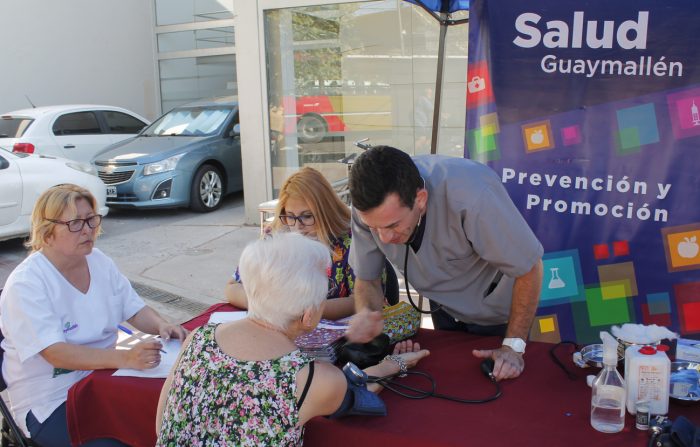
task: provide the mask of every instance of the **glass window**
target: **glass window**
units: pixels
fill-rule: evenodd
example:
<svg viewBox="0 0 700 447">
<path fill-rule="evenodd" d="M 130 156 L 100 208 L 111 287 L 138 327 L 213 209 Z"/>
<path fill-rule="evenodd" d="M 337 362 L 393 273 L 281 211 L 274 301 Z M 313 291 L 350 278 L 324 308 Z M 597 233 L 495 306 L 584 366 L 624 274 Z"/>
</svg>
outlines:
<svg viewBox="0 0 700 447">
<path fill-rule="evenodd" d="M 166 111 L 183 104 L 204 98 L 237 95 L 235 55 L 223 55 L 163 60 L 159 61 L 160 69 L 160 79 L 162 110 Z"/>
<path fill-rule="evenodd" d="M 217 48 L 232 46 L 235 44 L 234 39 L 234 27 L 223 27 L 221 28 L 216 28 L 188 31 L 183 31 L 158 34 L 158 49 L 160 52 L 181 51 L 198 49 Z"/>
<path fill-rule="evenodd" d="M 215 134 L 233 110 L 226 108 L 209 108 L 195 107 L 193 108 L 179 108 L 171 111 L 151 125 L 144 133 L 144 135 L 159 136 L 203 136 Z"/>
<path fill-rule="evenodd" d="M 22 136 L 34 120 L 30 118 L 10 117 L 0 117 L 0 138 L 18 138 Z"/>
<path fill-rule="evenodd" d="M 277 190 L 286 177 L 303 165 L 310 165 L 321 170 L 331 182 L 347 174 L 347 169 L 338 160 L 358 151 L 353 142 L 367 137 L 372 145 L 388 144 L 412 154 L 430 153 L 440 28 L 438 22 L 421 8 L 406 2 L 382 0 L 266 10 L 264 14 L 264 25 L 270 124 L 272 134 L 271 155 L 273 188 Z M 439 153 L 462 157 L 464 150 L 468 24 L 449 26 L 446 43 L 442 104 L 439 125 Z M 462 19 L 462 14 L 454 14 L 453 19 Z"/>
<path fill-rule="evenodd" d="M 156 22 L 158 26 L 216 20 L 233 19 L 233 0 L 156 0 Z"/>
<path fill-rule="evenodd" d="M 106 121 L 110 133 L 115 134 L 135 134 L 141 131 L 147 124 L 132 116 L 124 113 L 113 111 L 102 111 L 103 115 Z"/>
<path fill-rule="evenodd" d="M 79 112 L 75 113 L 71 113 L 60 116 L 54 123 L 53 128 L 53 134 L 59 136 L 66 135 L 98 134 L 102 133 L 96 116 L 94 112 Z"/>
</svg>

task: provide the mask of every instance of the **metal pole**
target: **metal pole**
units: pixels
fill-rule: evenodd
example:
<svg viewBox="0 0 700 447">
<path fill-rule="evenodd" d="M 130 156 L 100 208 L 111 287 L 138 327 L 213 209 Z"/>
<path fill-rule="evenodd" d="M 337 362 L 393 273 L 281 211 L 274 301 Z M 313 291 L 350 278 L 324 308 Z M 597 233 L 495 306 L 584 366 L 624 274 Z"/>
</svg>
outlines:
<svg viewBox="0 0 700 447">
<path fill-rule="evenodd" d="M 444 56 L 445 58 L 444 50 L 446 35 L 448 26 L 447 21 L 447 14 L 441 14 L 439 43 L 437 67 L 437 72 L 435 88 L 435 95 L 433 115 L 433 124 L 431 140 L 431 154 L 437 154 L 437 148 L 439 128 L 439 122 L 441 102 L 443 77 Z"/>
</svg>

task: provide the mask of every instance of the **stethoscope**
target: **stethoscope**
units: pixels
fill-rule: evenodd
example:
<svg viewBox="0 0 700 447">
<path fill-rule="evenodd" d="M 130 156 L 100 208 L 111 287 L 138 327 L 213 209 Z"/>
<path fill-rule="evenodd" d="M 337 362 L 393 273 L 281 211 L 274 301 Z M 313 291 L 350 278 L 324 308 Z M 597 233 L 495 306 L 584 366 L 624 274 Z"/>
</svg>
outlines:
<svg viewBox="0 0 700 447">
<path fill-rule="evenodd" d="M 420 214 L 418 222 L 410 236 L 405 244 L 405 251 L 403 275 L 404 276 L 405 288 L 408 299 L 413 308 L 421 314 L 432 314 L 441 310 L 443 306 L 439 305 L 434 309 L 427 311 L 420 309 L 414 302 L 412 298 L 408 284 L 409 283 L 408 270 L 408 258 L 410 246 L 414 241 L 422 221 L 423 214 Z M 484 298 L 493 292 L 498 285 L 503 276 L 503 272 L 498 271 L 496 275 L 487 289 L 484 293 Z"/>
<path fill-rule="evenodd" d="M 410 247 L 414 240 L 417 234 L 419 228 L 422 222 L 422 213 L 419 217 L 418 222 L 413 231 L 411 235 L 405 244 L 405 249 L 404 266 L 403 273 L 406 293 L 409 301 L 413 308 L 418 312 L 422 314 L 432 314 L 437 312 L 442 309 L 442 305 L 438 305 L 435 309 L 433 309 L 426 311 L 423 310 L 416 305 L 412 298 L 409 287 L 408 270 L 408 258 Z"/>
</svg>

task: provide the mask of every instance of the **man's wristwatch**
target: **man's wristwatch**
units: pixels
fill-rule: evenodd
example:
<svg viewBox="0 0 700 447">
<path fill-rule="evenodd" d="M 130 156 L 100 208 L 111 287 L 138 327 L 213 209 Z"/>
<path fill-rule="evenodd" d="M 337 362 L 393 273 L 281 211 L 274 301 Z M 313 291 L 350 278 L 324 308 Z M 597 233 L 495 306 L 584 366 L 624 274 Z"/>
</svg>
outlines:
<svg viewBox="0 0 700 447">
<path fill-rule="evenodd" d="M 524 354 L 526 346 L 526 344 L 524 340 L 520 338 L 504 338 L 502 344 L 503 346 L 507 346 L 517 353 Z"/>
</svg>

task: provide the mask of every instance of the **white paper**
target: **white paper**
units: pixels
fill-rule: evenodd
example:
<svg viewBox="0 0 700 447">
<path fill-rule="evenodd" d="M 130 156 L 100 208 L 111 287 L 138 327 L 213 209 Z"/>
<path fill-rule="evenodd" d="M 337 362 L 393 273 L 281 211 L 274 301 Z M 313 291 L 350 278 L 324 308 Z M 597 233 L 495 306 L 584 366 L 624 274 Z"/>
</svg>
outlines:
<svg viewBox="0 0 700 447">
<path fill-rule="evenodd" d="M 232 312 L 214 312 L 210 315 L 209 322 L 210 324 L 214 323 L 214 324 L 230 322 L 239 320 L 244 318 L 248 315 L 246 311 L 236 311 Z"/>
<path fill-rule="evenodd" d="M 143 377 L 148 378 L 166 378 L 170 372 L 178 357 L 179 352 L 182 345 L 182 341 L 178 339 L 171 339 L 166 341 L 161 339 L 158 339 L 161 343 L 165 352 L 161 352 L 161 361 L 155 368 L 140 370 L 125 368 L 120 369 L 115 372 L 113 376 Z"/>
<path fill-rule="evenodd" d="M 349 325 L 339 324 L 329 324 L 321 322 L 316 326 L 319 328 L 326 329 L 345 330 L 349 329 Z"/>
</svg>

